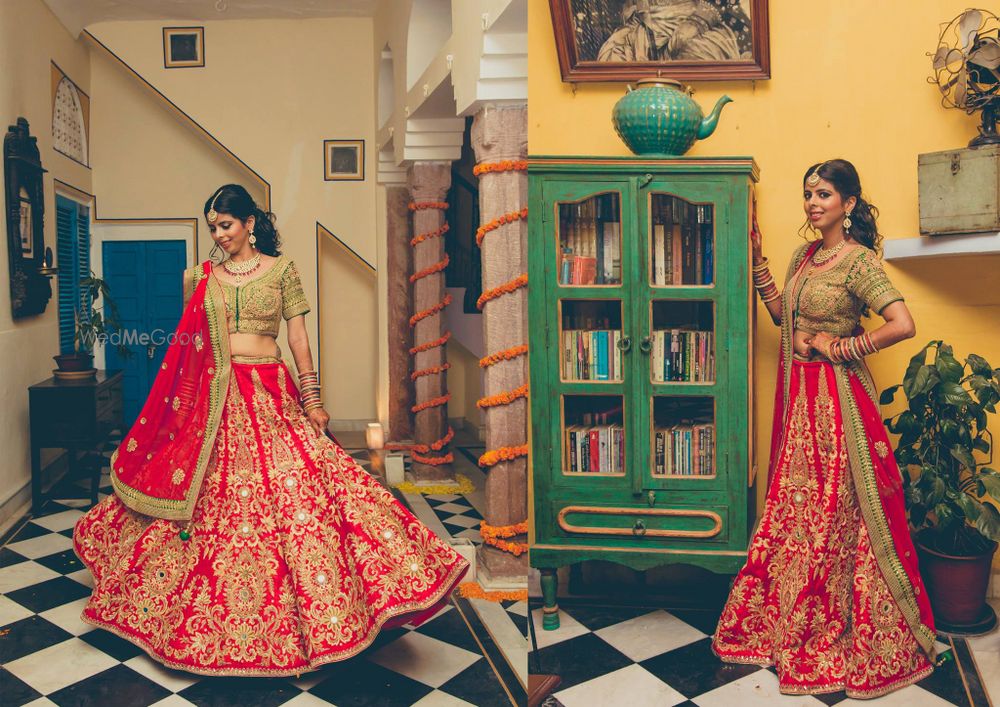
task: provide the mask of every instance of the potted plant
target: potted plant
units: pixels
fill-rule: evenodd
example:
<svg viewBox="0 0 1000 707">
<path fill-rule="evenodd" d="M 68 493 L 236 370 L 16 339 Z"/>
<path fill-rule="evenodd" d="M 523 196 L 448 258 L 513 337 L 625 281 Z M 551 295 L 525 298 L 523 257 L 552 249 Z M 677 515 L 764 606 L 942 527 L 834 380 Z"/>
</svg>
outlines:
<svg viewBox="0 0 1000 707">
<path fill-rule="evenodd" d="M 110 295 L 110 288 L 103 279 L 97 277 L 91 272 L 90 276 L 81 280 L 82 295 L 81 300 L 90 304 L 83 310 L 78 302 L 74 312 L 74 352 L 70 354 L 61 354 L 53 357 L 61 371 L 72 372 L 93 371 L 93 350 L 96 343 L 107 340 L 112 333 L 121 331 L 118 308 Z M 131 357 L 131 352 L 120 340 L 115 347 L 124 358 Z M 98 297 L 103 297 L 104 304 L 100 307 L 96 304 Z M 106 316 L 104 309 L 109 310 Z"/>
<path fill-rule="evenodd" d="M 996 616 L 985 600 L 993 556 L 1000 538 L 1000 512 L 993 503 L 1000 498 L 1000 473 L 989 466 L 992 462 L 992 437 L 987 429 L 988 415 L 995 414 L 1000 397 L 1000 369 L 993 369 L 983 357 L 971 353 L 962 364 L 955 359 L 952 347 L 940 341 L 931 341 L 911 359 L 902 383 L 884 390 L 880 397 L 881 404 L 890 404 L 901 387 L 908 403 L 907 409 L 885 420 L 889 430 L 900 435 L 895 455 L 903 476 L 909 519 L 920 558 L 921 570 L 939 629 L 955 632 L 980 633 L 996 625 Z"/>
</svg>

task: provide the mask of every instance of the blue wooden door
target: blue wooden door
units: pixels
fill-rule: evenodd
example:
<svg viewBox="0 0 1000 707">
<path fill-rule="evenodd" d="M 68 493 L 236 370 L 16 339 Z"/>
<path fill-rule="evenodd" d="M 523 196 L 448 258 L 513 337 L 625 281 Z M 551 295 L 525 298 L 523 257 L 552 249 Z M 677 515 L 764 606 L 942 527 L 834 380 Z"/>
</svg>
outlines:
<svg viewBox="0 0 1000 707">
<path fill-rule="evenodd" d="M 107 368 L 124 369 L 124 413 L 126 428 L 133 423 L 147 397 L 167 349 L 169 339 L 179 321 L 183 306 L 182 273 L 185 266 L 185 244 L 181 241 L 113 241 L 102 244 L 103 276 L 118 307 L 126 345 L 133 355 L 126 360 L 111 346 L 106 347 Z"/>
</svg>

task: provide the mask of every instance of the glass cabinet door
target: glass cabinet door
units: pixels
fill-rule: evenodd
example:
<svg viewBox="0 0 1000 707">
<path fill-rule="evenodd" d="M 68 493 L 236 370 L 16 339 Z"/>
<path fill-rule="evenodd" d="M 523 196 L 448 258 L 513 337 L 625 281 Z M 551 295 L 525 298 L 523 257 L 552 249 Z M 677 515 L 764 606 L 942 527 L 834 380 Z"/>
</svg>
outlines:
<svg viewBox="0 0 1000 707">
<path fill-rule="evenodd" d="M 634 229 L 634 215 L 621 207 L 630 202 L 631 184 L 628 180 L 549 182 L 545 184 L 545 289 L 551 296 L 545 309 L 549 391 L 555 396 L 552 424 L 552 467 L 556 485 L 580 484 L 583 477 L 619 486 L 633 463 L 627 448 L 627 432 L 633 412 L 631 359 L 633 315 L 629 297 L 629 274 L 633 267 L 627 247 L 628 233 Z"/>
<path fill-rule="evenodd" d="M 635 455 L 640 479 L 635 479 L 634 492 L 657 489 L 677 489 L 718 491 L 724 488 L 725 464 L 717 452 L 718 442 L 727 432 L 727 420 L 717 412 L 726 384 L 725 337 L 729 335 L 725 302 L 715 286 L 725 254 L 721 242 L 728 216 L 724 190 L 719 183 L 707 181 L 654 181 L 640 191 L 638 227 L 642 262 L 636 264 L 637 285 L 634 289 L 634 305 L 642 400 L 636 424 L 645 432 Z"/>
</svg>

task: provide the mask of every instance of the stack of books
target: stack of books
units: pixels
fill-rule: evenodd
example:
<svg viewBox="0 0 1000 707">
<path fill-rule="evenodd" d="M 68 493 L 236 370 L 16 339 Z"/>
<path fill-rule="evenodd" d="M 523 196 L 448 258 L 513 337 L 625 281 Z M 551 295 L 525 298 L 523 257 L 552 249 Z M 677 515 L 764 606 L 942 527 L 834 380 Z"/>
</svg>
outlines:
<svg viewBox="0 0 1000 707">
<path fill-rule="evenodd" d="M 564 285 L 600 285 L 621 283 L 621 226 L 619 198 L 617 194 L 603 194 L 579 203 L 559 204 L 559 223 L 561 243 L 561 255 L 559 282 Z"/>
<path fill-rule="evenodd" d="M 714 382 L 715 376 L 714 333 L 710 331 L 676 329 L 654 330 L 651 357 L 652 376 L 655 382 Z"/>
<path fill-rule="evenodd" d="M 654 431 L 653 462 L 653 475 L 710 476 L 715 474 L 715 431 L 712 423 L 682 424 L 669 427 L 657 427 Z"/>
<path fill-rule="evenodd" d="M 711 205 L 691 204 L 679 198 L 666 195 L 657 195 L 652 202 L 652 276 L 654 285 L 710 285 L 713 281 L 714 240 L 713 235 L 713 214 Z"/>
<path fill-rule="evenodd" d="M 625 468 L 625 446 L 624 427 L 619 423 L 607 423 L 608 413 L 592 414 L 583 415 L 584 423 L 567 426 L 565 430 L 565 458 L 569 464 L 567 471 L 575 473 L 623 473 Z"/>
<path fill-rule="evenodd" d="M 563 376 L 565 380 L 622 380 L 622 360 L 618 344 L 622 335 L 620 330 L 599 329 L 595 330 L 587 330 L 572 329 L 562 331 L 562 348 Z"/>
</svg>

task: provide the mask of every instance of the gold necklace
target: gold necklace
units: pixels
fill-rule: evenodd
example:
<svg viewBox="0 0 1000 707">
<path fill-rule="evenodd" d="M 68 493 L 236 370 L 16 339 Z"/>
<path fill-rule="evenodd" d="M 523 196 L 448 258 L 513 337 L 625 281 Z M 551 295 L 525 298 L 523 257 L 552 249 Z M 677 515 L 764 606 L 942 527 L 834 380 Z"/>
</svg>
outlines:
<svg viewBox="0 0 1000 707">
<path fill-rule="evenodd" d="M 832 248 L 828 249 L 821 246 L 812 257 L 813 264 L 819 266 L 833 259 L 846 245 L 846 240 L 843 240 Z"/>
<path fill-rule="evenodd" d="M 252 257 L 244 261 L 233 263 L 231 259 L 227 259 L 222 263 L 224 270 L 236 280 L 237 287 L 242 284 L 243 278 L 253 272 L 260 266 L 261 260 L 261 256 L 259 252 Z"/>
</svg>

